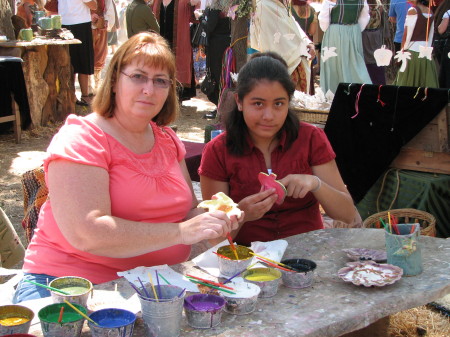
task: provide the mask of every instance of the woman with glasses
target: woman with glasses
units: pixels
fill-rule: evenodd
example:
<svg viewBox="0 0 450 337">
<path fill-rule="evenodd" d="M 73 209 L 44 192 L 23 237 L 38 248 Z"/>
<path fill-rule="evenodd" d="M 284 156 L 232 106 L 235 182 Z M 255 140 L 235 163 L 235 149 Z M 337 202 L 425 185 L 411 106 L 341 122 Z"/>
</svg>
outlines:
<svg viewBox="0 0 450 337">
<path fill-rule="evenodd" d="M 96 284 L 119 278 L 116 273 L 137 267 L 179 263 L 188 259 L 192 244 L 205 240 L 218 238 L 237 228 L 237 220 L 220 211 L 208 212 L 196 208 L 197 203 L 184 159 L 186 151 L 181 141 L 167 125 L 175 120 L 179 106 L 176 93 L 174 57 L 166 41 L 158 34 L 145 32 L 133 36 L 118 49 L 111 60 L 105 78 L 93 103 L 93 113 L 84 117 L 70 115 L 49 146 L 44 164 L 50 198 L 42 206 L 36 231 L 28 247 L 23 267 L 24 279 L 46 284 L 56 277 L 71 275 L 83 277 Z M 47 290 L 22 281 L 16 292 L 15 301 L 20 302 L 27 299 L 49 296 Z"/>
</svg>

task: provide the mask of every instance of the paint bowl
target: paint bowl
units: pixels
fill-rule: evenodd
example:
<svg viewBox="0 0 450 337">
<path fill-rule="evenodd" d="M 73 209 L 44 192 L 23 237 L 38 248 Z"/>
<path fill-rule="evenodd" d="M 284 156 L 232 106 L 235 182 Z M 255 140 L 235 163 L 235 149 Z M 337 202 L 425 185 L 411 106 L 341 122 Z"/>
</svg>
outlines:
<svg viewBox="0 0 450 337">
<path fill-rule="evenodd" d="M 259 295 L 260 298 L 267 298 L 275 296 L 278 290 L 279 285 L 281 280 L 281 274 L 280 270 L 272 268 L 252 268 L 252 269 L 245 271 L 242 276 L 246 282 L 254 283 L 260 287 L 261 291 Z"/>
<path fill-rule="evenodd" d="M 232 294 L 224 293 L 223 295 L 226 301 L 226 306 L 225 304 L 224 310 L 228 313 L 236 315 L 243 315 L 251 313 L 255 310 L 258 297 L 261 291 L 260 287 L 254 283 L 242 282 L 236 283 L 238 282 L 227 283 L 227 285 L 233 288 L 236 294 Z"/>
<path fill-rule="evenodd" d="M 289 288 L 295 288 L 297 289 L 309 287 L 312 285 L 313 281 L 314 271 L 317 267 L 316 263 L 310 260 L 304 259 L 288 259 L 280 262 L 296 270 L 295 272 L 281 270 L 282 276 L 282 280 L 284 285 Z"/>
<path fill-rule="evenodd" d="M 208 294 L 195 294 L 185 298 L 184 303 L 184 307 L 188 324 L 193 328 L 206 329 L 212 328 L 219 325 L 221 321 L 222 308 L 224 307 L 226 302 L 225 299 L 220 296 Z"/>
<path fill-rule="evenodd" d="M 181 323 L 185 292 L 182 288 L 172 285 L 160 285 L 154 287 L 158 295 L 158 301 L 156 300 L 151 285 L 145 288 L 149 296 L 150 297 L 145 297 L 138 295 L 141 305 L 142 316 L 146 326 L 147 336 L 154 337 L 176 337 L 180 335 Z M 141 293 L 146 293 L 140 288 Z"/>
<path fill-rule="evenodd" d="M 56 303 L 44 307 L 38 312 L 38 316 L 41 322 L 41 329 L 44 337 L 77 337 L 81 335 L 83 325 L 84 321 L 84 317 L 82 316 L 71 307 L 65 303 Z M 73 304 L 78 310 L 87 315 L 87 309 L 79 304 Z M 61 323 L 58 322 L 62 306 L 64 310 Z"/>
<path fill-rule="evenodd" d="M 53 280 L 49 283 L 49 287 L 57 288 L 70 294 L 66 295 L 55 291 L 51 291 L 51 296 L 54 303 L 62 303 L 66 300 L 71 303 L 75 303 L 80 305 L 86 307 L 89 296 L 93 289 L 93 284 L 88 280 L 80 277 L 70 276 L 65 277 L 60 277 Z"/>
<path fill-rule="evenodd" d="M 250 254 L 254 252 L 246 246 L 235 245 L 237 254 L 239 259 L 237 259 L 229 244 L 218 248 L 217 253 L 225 257 L 218 256 L 219 266 L 220 273 L 225 276 L 230 277 L 243 270 L 249 266 L 254 256 Z"/>
<path fill-rule="evenodd" d="M 33 311 L 26 307 L 18 305 L 5 305 L 0 307 L 0 336 L 11 334 L 28 333 L 34 315 Z"/>
<path fill-rule="evenodd" d="M 136 315 L 128 310 L 113 308 L 108 308 L 93 312 L 88 316 L 99 325 L 96 325 L 88 320 L 88 323 L 92 337 L 131 337 L 133 332 L 134 324 L 136 319 Z"/>
</svg>

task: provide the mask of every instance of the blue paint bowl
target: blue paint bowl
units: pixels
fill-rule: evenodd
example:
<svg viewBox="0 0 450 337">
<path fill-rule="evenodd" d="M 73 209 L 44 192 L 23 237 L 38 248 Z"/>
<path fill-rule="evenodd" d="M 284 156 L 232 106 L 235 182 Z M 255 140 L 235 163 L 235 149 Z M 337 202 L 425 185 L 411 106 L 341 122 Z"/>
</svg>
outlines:
<svg viewBox="0 0 450 337">
<path fill-rule="evenodd" d="M 96 311 L 90 314 L 89 317 L 99 325 L 96 325 L 89 320 L 88 323 L 92 337 L 131 337 L 133 332 L 134 325 L 136 318 L 135 314 L 127 310 L 115 308 L 108 308 Z"/>
</svg>

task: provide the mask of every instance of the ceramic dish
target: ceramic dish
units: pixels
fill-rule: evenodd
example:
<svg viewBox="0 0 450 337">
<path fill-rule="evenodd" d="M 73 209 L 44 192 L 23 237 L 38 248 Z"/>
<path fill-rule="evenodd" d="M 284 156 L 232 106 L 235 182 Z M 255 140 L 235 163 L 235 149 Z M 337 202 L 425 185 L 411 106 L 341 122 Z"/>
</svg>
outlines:
<svg viewBox="0 0 450 337">
<path fill-rule="evenodd" d="M 371 260 L 377 262 L 385 262 L 387 259 L 387 255 L 386 251 L 382 250 L 378 250 L 362 248 L 353 248 L 349 249 L 343 249 L 343 250 L 347 255 L 349 258 L 355 261 L 362 261 Z"/>
<path fill-rule="evenodd" d="M 347 267 L 341 268 L 338 272 L 338 276 L 346 282 L 350 282 L 356 285 L 362 285 L 366 287 L 377 286 L 379 287 L 395 283 L 397 281 L 403 276 L 403 270 L 399 267 L 388 264 L 379 264 L 372 261 L 367 261 L 363 262 L 352 262 L 346 263 Z"/>
</svg>

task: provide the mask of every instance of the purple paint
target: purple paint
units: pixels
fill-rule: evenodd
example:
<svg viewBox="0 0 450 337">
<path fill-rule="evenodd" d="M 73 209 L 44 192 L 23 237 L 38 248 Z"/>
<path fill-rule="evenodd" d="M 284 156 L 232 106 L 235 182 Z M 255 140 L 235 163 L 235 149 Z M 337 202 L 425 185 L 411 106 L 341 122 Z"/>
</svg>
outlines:
<svg viewBox="0 0 450 337">
<path fill-rule="evenodd" d="M 222 297 L 214 295 L 204 294 L 195 294 L 185 298 L 185 305 L 191 310 L 201 311 L 208 312 L 215 312 L 222 309 L 221 308 L 225 305 L 225 301 Z"/>
</svg>

